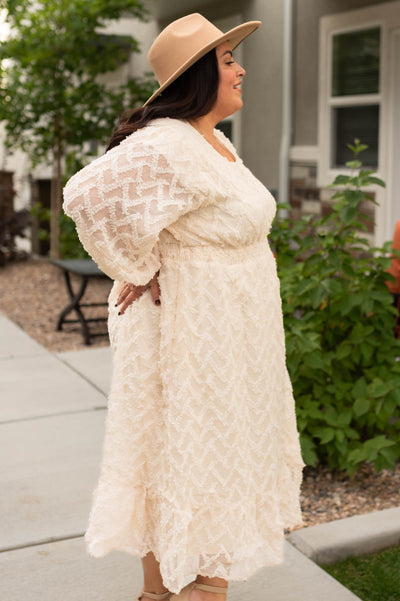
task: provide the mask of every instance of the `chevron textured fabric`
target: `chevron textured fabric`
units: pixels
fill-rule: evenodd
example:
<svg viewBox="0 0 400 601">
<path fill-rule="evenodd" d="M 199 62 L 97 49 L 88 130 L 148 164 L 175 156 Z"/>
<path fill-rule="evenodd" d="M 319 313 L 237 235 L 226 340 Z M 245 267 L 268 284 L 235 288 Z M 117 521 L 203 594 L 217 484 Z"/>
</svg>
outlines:
<svg viewBox="0 0 400 601">
<path fill-rule="evenodd" d="M 218 130 L 214 132 L 235 156 L 235 163 L 222 156 L 186 121 L 160 118 L 135 133 L 72 177 L 64 190 L 64 211 L 75 220 L 80 239 L 95 261 L 115 282 L 109 298 L 109 330 L 113 356 L 113 373 L 99 481 L 94 492 L 86 538 L 88 553 L 99 558 L 115 548 L 141 557 L 151 550 L 159 561 L 164 585 L 177 594 L 197 574 L 244 581 L 263 566 L 282 563 L 283 528 L 302 524 L 299 497 L 303 463 L 300 450 L 291 385 L 286 367 L 283 324 L 279 285 L 274 258 L 266 240 L 276 208 L 272 195 L 246 168 L 230 141 Z M 145 285 L 160 268 L 161 307 L 153 304 L 148 290 L 119 317 L 115 303 L 123 281 Z"/>
</svg>

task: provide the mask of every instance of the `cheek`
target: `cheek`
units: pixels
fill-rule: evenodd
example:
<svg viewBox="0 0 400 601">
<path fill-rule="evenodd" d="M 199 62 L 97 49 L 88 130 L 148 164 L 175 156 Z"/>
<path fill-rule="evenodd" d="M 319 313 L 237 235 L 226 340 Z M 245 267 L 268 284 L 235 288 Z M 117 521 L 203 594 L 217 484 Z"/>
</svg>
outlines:
<svg viewBox="0 0 400 601">
<path fill-rule="evenodd" d="M 223 101 L 227 99 L 232 95 L 233 87 L 235 82 L 233 78 L 231 73 L 227 72 L 220 72 L 219 77 L 218 99 Z"/>
</svg>

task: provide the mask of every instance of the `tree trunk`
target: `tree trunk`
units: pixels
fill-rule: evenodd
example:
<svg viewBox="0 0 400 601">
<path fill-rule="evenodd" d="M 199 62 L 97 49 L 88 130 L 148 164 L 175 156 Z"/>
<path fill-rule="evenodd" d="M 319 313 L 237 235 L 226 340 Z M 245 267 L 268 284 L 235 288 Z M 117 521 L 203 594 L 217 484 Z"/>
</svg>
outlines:
<svg viewBox="0 0 400 601">
<path fill-rule="evenodd" d="M 62 172 L 61 168 L 62 156 L 62 152 L 61 145 L 58 143 L 54 150 L 53 159 L 53 174 L 51 182 L 51 207 L 50 230 L 50 259 L 56 259 L 60 258 L 59 242 L 60 232 L 60 226 L 59 221 L 61 212 L 62 200 Z"/>
</svg>

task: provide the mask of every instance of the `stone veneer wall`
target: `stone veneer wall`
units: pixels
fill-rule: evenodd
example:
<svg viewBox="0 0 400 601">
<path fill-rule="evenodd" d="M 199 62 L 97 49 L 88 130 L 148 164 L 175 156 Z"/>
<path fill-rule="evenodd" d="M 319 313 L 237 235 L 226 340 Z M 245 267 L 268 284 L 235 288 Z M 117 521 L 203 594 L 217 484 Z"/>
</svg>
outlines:
<svg viewBox="0 0 400 601">
<path fill-rule="evenodd" d="M 331 189 L 322 189 L 317 187 L 317 165 L 310 163 L 291 162 L 290 169 L 290 191 L 291 217 L 294 219 L 298 219 L 305 215 L 314 215 L 318 217 L 324 216 L 331 211 L 332 202 L 331 197 L 335 192 Z M 373 220 L 375 216 L 375 206 L 371 201 L 367 201 L 363 207 L 363 212 Z M 363 235 L 369 239 L 372 245 L 374 242 L 374 221 L 368 221 L 367 224 L 368 231 Z"/>
</svg>

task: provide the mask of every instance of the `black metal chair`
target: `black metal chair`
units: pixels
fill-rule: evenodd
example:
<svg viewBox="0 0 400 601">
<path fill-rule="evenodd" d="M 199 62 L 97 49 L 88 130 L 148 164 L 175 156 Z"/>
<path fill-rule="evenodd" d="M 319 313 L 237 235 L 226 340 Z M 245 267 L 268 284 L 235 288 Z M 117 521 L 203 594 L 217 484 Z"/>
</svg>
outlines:
<svg viewBox="0 0 400 601">
<path fill-rule="evenodd" d="M 91 333 L 89 329 L 89 322 L 107 322 L 107 317 L 86 318 L 81 307 L 107 306 L 107 301 L 92 303 L 87 303 L 81 302 L 87 287 L 88 283 L 91 278 L 108 278 L 108 276 L 101 271 L 94 261 L 90 259 L 67 259 L 63 260 L 53 260 L 52 263 L 63 271 L 67 290 L 70 299 L 70 303 L 61 311 L 57 323 L 56 330 L 61 331 L 64 323 L 81 323 L 82 334 L 85 345 L 90 345 L 92 336 L 103 336 L 107 333 Z M 81 283 L 78 291 L 74 292 L 71 282 L 71 273 L 81 277 Z M 65 319 L 73 310 L 77 316 L 77 319 Z"/>
</svg>

